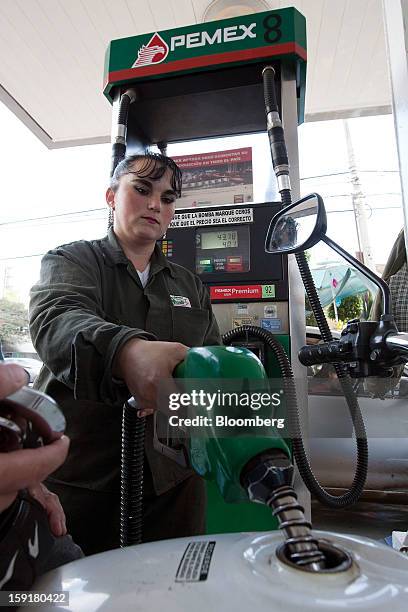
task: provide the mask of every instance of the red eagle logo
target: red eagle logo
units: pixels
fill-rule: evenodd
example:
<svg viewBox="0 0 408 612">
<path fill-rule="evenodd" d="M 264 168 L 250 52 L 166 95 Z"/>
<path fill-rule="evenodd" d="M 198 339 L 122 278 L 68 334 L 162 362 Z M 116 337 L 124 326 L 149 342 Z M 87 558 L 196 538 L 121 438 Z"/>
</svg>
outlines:
<svg viewBox="0 0 408 612">
<path fill-rule="evenodd" d="M 160 63 L 165 60 L 169 52 L 169 48 L 167 44 L 159 34 L 155 33 L 147 44 L 148 45 L 142 45 L 138 52 L 138 56 L 132 67 L 134 68 L 156 64 Z"/>
</svg>

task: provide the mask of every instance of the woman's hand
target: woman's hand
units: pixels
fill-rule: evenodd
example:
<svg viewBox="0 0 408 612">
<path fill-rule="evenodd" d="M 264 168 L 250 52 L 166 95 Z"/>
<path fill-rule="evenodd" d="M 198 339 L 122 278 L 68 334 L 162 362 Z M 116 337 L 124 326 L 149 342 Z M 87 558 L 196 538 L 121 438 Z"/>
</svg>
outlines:
<svg viewBox="0 0 408 612">
<path fill-rule="evenodd" d="M 49 491 L 45 485 L 41 483 L 35 485 L 28 488 L 28 492 L 40 503 L 47 512 L 50 528 L 53 534 L 58 537 L 67 534 L 65 514 L 57 495 Z"/>
<path fill-rule="evenodd" d="M 140 409 L 139 416 L 145 416 L 152 413 L 157 407 L 157 392 L 159 384 L 165 379 L 170 379 L 175 368 L 186 356 L 189 347 L 177 342 L 149 341 L 135 338 L 126 342 L 116 356 L 113 369 L 113 375 L 125 382 L 130 392 L 136 400 Z"/>
</svg>

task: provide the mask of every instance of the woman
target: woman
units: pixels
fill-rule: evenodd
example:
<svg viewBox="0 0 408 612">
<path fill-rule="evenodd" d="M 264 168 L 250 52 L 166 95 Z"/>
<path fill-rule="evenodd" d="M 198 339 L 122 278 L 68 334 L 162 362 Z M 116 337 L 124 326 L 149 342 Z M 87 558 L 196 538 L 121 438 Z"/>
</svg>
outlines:
<svg viewBox="0 0 408 612">
<path fill-rule="evenodd" d="M 132 394 L 145 415 L 156 408 L 157 387 L 162 379 L 170 378 L 175 367 L 184 357 L 188 347 L 220 343 L 219 333 L 207 293 L 197 276 L 185 269 L 166 260 L 156 243 L 166 231 L 174 215 L 176 198 L 181 195 L 181 172 L 173 161 L 165 156 L 149 154 L 126 158 L 117 167 L 105 197 L 114 223 L 105 239 L 70 243 L 49 252 L 42 261 L 41 280 L 33 287 L 30 308 L 30 325 L 33 342 L 44 364 L 36 386 L 54 397 L 65 413 L 71 446 L 67 462 L 48 480 L 49 488 L 59 495 L 67 516 L 68 530 L 87 555 L 119 546 L 119 488 L 121 416 L 123 402 Z M 147 438 L 145 446 L 144 541 L 202 533 L 204 526 L 205 498 L 203 484 L 197 476 L 155 452 L 152 446 L 152 416 L 147 417 Z"/>
</svg>

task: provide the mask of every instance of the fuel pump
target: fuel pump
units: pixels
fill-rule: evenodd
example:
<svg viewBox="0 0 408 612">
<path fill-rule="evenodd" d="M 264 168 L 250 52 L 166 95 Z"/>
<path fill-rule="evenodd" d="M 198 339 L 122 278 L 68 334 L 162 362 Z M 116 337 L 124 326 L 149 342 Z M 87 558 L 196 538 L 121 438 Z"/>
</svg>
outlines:
<svg viewBox="0 0 408 612">
<path fill-rule="evenodd" d="M 178 213 L 164 240 L 167 256 L 197 273 L 209 287 L 215 313 L 226 342 L 250 346 L 260 354 L 271 378 L 288 374 L 276 361 L 275 340 L 267 326 L 275 325 L 274 331 L 284 331 L 283 343 L 303 344 L 298 336 L 289 342 L 290 317 L 304 320 L 301 300 L 295 310 L 295 299 L 289 304 L 289 292 L 293 293 L 296 283 L 293 272 L 289 275 L 286 258 L 268 257 L 257 238 L 265 225 L 265 217 L 278 206 L 291 204 L 292 198 L 288 152 L 278 108 L 293 105 L 294 91 L 289 95 L 284 80 L 296 82 L 301 110 L 304 82 L 304 59 L 298 43 L 304 44 L 304 23 L 294 8 L 213 23 L 211 33 L 199 26 L 202 31 L 191 33 L 186 27 L 179 33 L 156 33 L 141 47 L 131 69 L 117 71 L 120 51 L 123 57 L 136 39 L 112 42 L 109 52 L 109 75 L 105 93 L 114 103 L 118 118 L 113 147 L 113 165 L 124 152 L 141 150 L 149 143 L 164 144 L 178 139 L 258 130 L 261 108 L 259 95 L 264 99 L 271 153 L 281 204 L 188 210 Z M 361 494 L 367 474 L 367 443 L 358 404 L 348 377 L 340 364 L 334 364 L 357 429 L 357 466 L 354 480 L 347 494 L 336 497 L 323 490 L 314 476 L 306 457 L 296 409 L 289 412 L 294 429 L 293 448 L 301 475 L 308 488 L 321 502 L 333 507 L 341 507 L 355 503 Z M 192 40 L 204 43 L 210 37 L 226 43 L 226 33 L 244 31 L 245 49 L 231 51 L 234 61 L 225 71 L 225 56 L 215 71 L 216 56 L 191 58 L 189 75 L 177 73 L 177 78 L 155 81 L 149 80 L 185 66 L 185 60 L 175 58 L 179 47 L 188 48 Z M 221 505 L 217 490 L 209 484 L 209 532 L 221 531 L 220 516 L 225 516 L 229 529 L 262 528 L 259 513 L 246 524 L 242 520 L 242 509 L 237 510 Z M 297 253 L 296 259 L 324 339 L 330 335 L 304 253 Z M 280 61 L 265 67 L 264 57 L 281 55 L 281 39 L 286 37 L 284 21 L 296 42 L 294 57 L 285 55 Z M 137 445 L 130 439 L 130 451 L 125 447 L 128 437 L 124 428 L 124 455 L 131 457 L 140 479 L 143 466 L 134 457 L 134 447 L 143 446 L 143 425 L 134 421 L 139 432 Z M 139 525 L 141 485 L 136 484 L 139 494 L 132 504 L 138 511 L 125 511 Z M 122 490 L 125 510 L 133 498 L 124 479 Z M 248 101 L 248 107 L 233 105 L 232 110 L 227 106 L 238 94 Z M 157 441 L 156 447 L 173 458 L 174 450 Z M 231 236 L 224 248 L 219 236 L 219 227 Z M 125 405 L 124 427 L 132 421 L 131 410 Z M 292 118 L 285 125 L 291 137 L 296 130 Z M 271 306 L 282 315 L 268 319 L 266 313 Z M 234 320 L 244 319 L 261 325 L 234 325 Z M 238 67 L 236 60 L 251 57 L 251 63 Z M 247 38 L 257 40 L 249 56 Z M 235 44 L 243 38 L 228 35 L 227 40 Z M 163 64 L 173 49 L 173 63 Z M 247 317 L 237 317 L 237 303 Z M 208 69 L 212 72 L 193 72 L 196 67 Z M 181 124 L 174 118 L 178 115 L 184 116 Z M 304 396 L 299 399 L 305 406 L 308 399 Z M 275 88 L 275 77 L 282 85 Z M 264 35 L 259 44 L 258 31 Z M 228 331 L 231 324 L 239 329 Z M 211 505 L 216 506 L 216 512 L 211 513 Z M 268 518 L 265 527 L 272 528 Z M 240 516 L 234 525 L 233 516 Z"/>
<path fill-rule="evenodd" d="M 274 203 L 251 205 L 240 205 L 182 209 L 176 212 L 175 218 L 163 241 L 169 259 L 197 273 L 209 289 L 213 309 L 226 345 L 246 347 L 259 357 L 269 379 L 282 379 L 282 372 L 270 339 L 275 340 L 286 352 L 290 352 L 289 297 L 289 282 L 286 256 L 264 254 L 263 243 L 259 239 L 272 211 L 277 212 L 281 205 Z M 255 506 L 242 499 L 240 505 L 225 504 L 216 484 L 211 480 L 206 484 L 209 501 L 207 511 L 207 533 L 255 529 L 266 529 L 277 528 L 277 522 L 265 508 Z M 194 371 L 189 373 L 194 379 Z"/>
<path fill-rule="evenodd" d="M 264 131 L 263 89 L 260 74 L 267 58 L 272 61 L 283 85 L 278 95 L 284 109 L 289 109 L 295 120 L 288 122 L 293 157 L 297 156 L 297 123 L 303 120 L 306 56 L 305 18 L 294 9 L 283 9 L 114 41 L 110 45 L 107 56 L 104 93 L 113 105 L 114 118 L 112 168 L 123 155 L 141 152 L 154 143 L 163 151 L 169 142 Z M 292 272 L 288 273 L 285 257 L 265 255 L 259 236 L 276 205 L 268 204 L 226 206 L 209 210 L 179 211 L 163 242 L 168 257 L 198 273 L 210 289 L 215 315 L 224 334 L 235 328 L 234 333 L 224 337 L 226 342 L 252 348 L 262 359 L 270 377 L 281 377 L 281 372 L 275 355 L 265 340 L 271 330 L 285 349 L 295 351 L 304 343 L 296 328 L 303 316 L 301 300 L 289 308 L 289 289 L 294 296 L 299 285 Z M 246 503 L 237 508 L 225 504 L 213 484 L 209 482 L 208 531 L 277 528 L 268 510 Z M 139 524 L 140 502 L 128 489 L 125 477 L 122 487 L 125 514 L 132 517 L 132 523 Z M 132 444 L 124 434 L 123 453 L 140 477 L 142 470 Z M 220 228 L 229 230 L 235 245 L 220 252 L 216 233 Z M 124 423 L 127 432 L 136 427 L 140 428 L 139 449 L 144 427 L 134 419 L 134 411 L 125 408 Z M 297 493 L 308 512 L 309 498 L 305 488 L 298 482 Z M 157 440 L 157 448 L 175 458 L 182 457 L 172 448 L 166 448 Z M 211 271 L 203 261 L 218 259 Z M 253 322 L 253 329 L 239 325 L 238 321 Z M 212 253 L 211 243 L 220 256 L 216 258 Z M 183 220 L 188 216 L 193 221 L 186 225 Z M 306 395 L 303 389 L 302 404 L 306 405 Z M 142 490 L 138 479 L 137 490 Z"/>
</svg>

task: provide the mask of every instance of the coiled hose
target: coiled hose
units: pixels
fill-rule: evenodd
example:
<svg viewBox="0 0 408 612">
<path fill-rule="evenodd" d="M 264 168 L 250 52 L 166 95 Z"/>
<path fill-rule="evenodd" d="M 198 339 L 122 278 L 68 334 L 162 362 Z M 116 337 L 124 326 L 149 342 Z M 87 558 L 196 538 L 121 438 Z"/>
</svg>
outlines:
<svg viewBox="0 0 408 612">
<path fill-rule="evenodd" d="M 136 100 L 136 91 L 133 89 L 129 89 L 121 95 L 118 112 L 118 120 L 112 131 L 111 167 L 110 172 L 110 177 L 112 178 L 117 165 L 126 156 L 127 142 L 127 127 L 129 110 L 130 104 Z M 108 231 L 113 225 L 113 209 L 109 208 L 108 227 Z"/>
<path fill-rule="evenodd" d="M 330 507 L 342 508 L 356 503 L 361 495 L 366 480 L 368 459 L 366 439 L 357 438 L 357 447 L 358 451 L 356 471 L 353 482 L 348 492 L 340 496 L 331 495 L 319 484 L 310 466 L 304 447 L 301 430 L 294 377 L 290 362 L 283 348 L 271 332 L 255 326 L 244 325 L 228 332 L 222 336 L 223 343 L 227 345 L 235 340 L 246 339 L 251 335 L 260 338 L 269 346 L 276 356 L 282 375 L 291 433 L 294 456 L 301 476 L 309 490 L 321 503 Z M 347 399 L 357 435 L 365 434 L 361 413 L 347 374 L 341 368 L 339 379 Z"/>
<path fill-rule="evenodd" d="M 145 430 L 146 426 L 145 417 L 141 418 L 137 416 L 136 402 L 132 398 L 123 405 L 122 422 L 121 475 L 120 526 L 120 547 L 142 543 L 143 484 L 144 452 Z M 136 92 L 132 88 L 123 93 L 120 99 L 117 123 L 115 127 L 116 131 L 112 136 L 111 170 L 110 174 L 111 178 L 117 165 L 126 155 L 126 139 L 128 116 L 130 104 L 136 99 Z M 113 213 L 110 209 L 108 224 L 108 229 L 113 223 Z"/>
<path fill-rule="evenodd" d="M 333 496 L 323 489 L 315 478 L 305 455 L 307 464 L 304 468 L 308 480 L 313 487 L 308 489 L 324 504 L 330 507 L 343 507 L 351 505 L 357 502 L 363 492 L 368 470 L 368 446 L 364 422 L 353 386 L 344 364 L 338 363 L 332 363 L 347 403 L 356 436 L 357 457 L 355 475 L 351 486 L 348 492 L 340 496 Z M 321 305 L 311 272 L 304 252 L 296 254 L 296 259 L 307 296 L 324 342 L 332 342 L 333 338 Z M 281 190 L 281 199 L 284 207 L 290 205 L 292 201 L 290 190 Z"/>
<path fill-rule="evenodd" d="M 126 155 L 126 142 L 129 108 L 131 104 L 136 98 L 136 93 L 134 89 L 129 89 L 121 95 L 118 112 L 118 118 L 116 126 L 114 128 L 116 132 L 112 136 L 111 168 L 110 176 L 112 176 L 117 165 Z"/>
<path fill-rule="evenodd" d="M 144 469 L 144 449 L 146 422 L 145 417 L 141 418 L 137 416 L 136 402 L 132 398 L 123 405 L 122 426 L 121 484 L 120 523 L 120 546 L 123 547 L 135 544 L 140 544 L 142 540 L 143 514 L 143 491 Z"/>
</svg>

